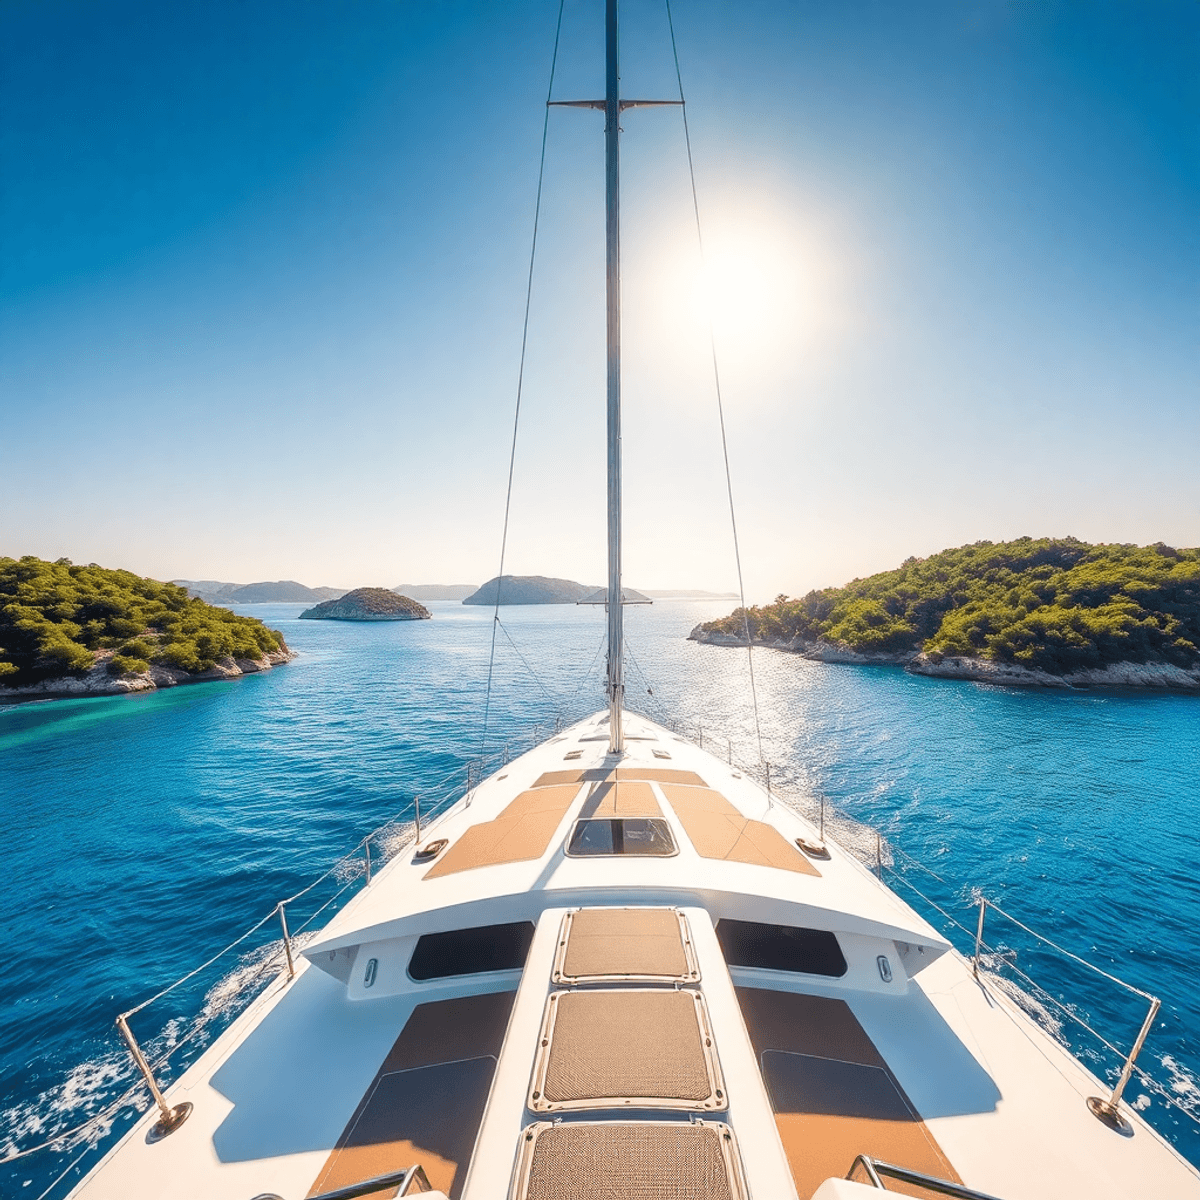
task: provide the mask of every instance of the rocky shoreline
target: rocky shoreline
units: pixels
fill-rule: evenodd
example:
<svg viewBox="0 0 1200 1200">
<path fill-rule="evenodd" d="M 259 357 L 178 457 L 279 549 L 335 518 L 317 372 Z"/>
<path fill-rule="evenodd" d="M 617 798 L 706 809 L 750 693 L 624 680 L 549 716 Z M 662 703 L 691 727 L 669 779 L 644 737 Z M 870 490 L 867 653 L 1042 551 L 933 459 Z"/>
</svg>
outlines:
<svg viewBox="0 0 1200 1200">
<path fill-rule="evenodd" d="M 969 656 L 944 656 L 936 659 L 916 649 L 900 653 L 863 653 L 830 642 L 780 638 L 753 640 L 753 646 L 777 649 L 820 662 L 860 665 L 900 665 L 910 673 L 943 678 L 962 679 L 1004 686 L 1075 688 L 1113 687 L 1132 688 L 1161 688 L 1200 691 L 1200 665 L 1189 670 L 1166 662 L 1120 662 L 1059 676 L 1041 670 Z M 745 639 L 697 626 L 688 634 L 689 640 L 706 644 L 744 648 Z"/>
<path fill-rule="evenodd" d="M 147 671 L 115 676 L 108 671 L 108 663 L 111 653 L 100 652 L 94 666 L 81 676 L 65 676 L 22 687 L 0 687 L 0 701 L 109 696 L 140 693 L 187 684 L 235 678 L 267 670 L 290 661 L 297 656 L 295 651 L 284 649 L 269 652 L 257 659 L 222 658 L 206 671 L 193 673 L 163 665 L 153 664 Z"/>
</svg>

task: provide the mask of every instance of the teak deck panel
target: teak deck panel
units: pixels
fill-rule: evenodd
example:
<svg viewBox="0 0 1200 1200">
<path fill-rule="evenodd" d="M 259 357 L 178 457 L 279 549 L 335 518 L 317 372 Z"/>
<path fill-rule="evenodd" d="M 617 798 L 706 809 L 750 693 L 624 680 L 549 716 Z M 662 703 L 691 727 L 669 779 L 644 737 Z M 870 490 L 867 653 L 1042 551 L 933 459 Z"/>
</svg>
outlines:
<svg viewBox="0 0 1200 1200">
<path fill-rule="evenodd" d="M 954 1182 L 962 1183 L 865 1031 L 843 1000 L 763 989 L 737 988 L 737 996 L 763 1076 L 787 1159 L 801 1200 L 808 1200 L 827 1177 L 845 1177 L 857 1155 L 863 1154 Z M 899 1194 L 921 1197 L 935 1194 L 888 1180 L 888 1189 Z"/>
<path fill-rule="evenodd" d="M 603 782 L 608 780 L 671 783 L 701 787 L 707 786 L 702 778 L 693 771 L 663 768 L 641 767 L 622 767 L 615 770 L 608 768 L 596 768 L 581 770 L 560 770 L 543 773 L 532 785 L 535 789 L 559 784 L 593 782 Z"/>
<path fill-rule="evenodd" d="M 461 1194 L 516 992 L 476 995 L 422 1004 L 413 1011 L 307 1195 L 312 1196 L 421 1163 L 432 1185 L 455 1200 Z"/>
<path fill-rule="evenodd" d="M 579 814 L 581 818 L 598 817 L 636 817 L 653 818 L 662 816 L 661 808 L 649 782 L 615 781 L 600 782 L 584 803 Z"/>
<path fill-rule="evenodd" d="M 821 874 L 805 856 L 771 825 L 747 817 L 722 795 L 712 789 L 663 783 L 662 789 L 698 854 L 705 858 L 766 866 L 816 876 Z"/>
<path fill-rule="evenodd" d="M 579 792 L 578 783 L 565 786 L 548 786 L 522 792 L 493 820 L 469 827 L 442 855 L 424 875 L 425 880 L 480 867 L 539 859 L 548 850 L 552 836 Z"/>
</svg>

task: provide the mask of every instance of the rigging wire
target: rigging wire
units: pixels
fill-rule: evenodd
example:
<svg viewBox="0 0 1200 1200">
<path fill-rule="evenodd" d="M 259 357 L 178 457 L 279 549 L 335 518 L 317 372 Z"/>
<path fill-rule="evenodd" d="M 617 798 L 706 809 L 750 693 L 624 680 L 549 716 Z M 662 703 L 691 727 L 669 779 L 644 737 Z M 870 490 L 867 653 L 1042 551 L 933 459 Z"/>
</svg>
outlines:
<svg viewBox="0 0 1200 1200">
<path fill-rule="evenodd" d="M 710 305 L 706 305 L 713 374 L 718 413 L 740 600 L 745 636 L 756 741 L 760 763 L 764 759 L 750 634 L 730 469 L 716 341 L 715 328 Z M 670 1 L 665 0 L 666 11 L 676 72 L 696 227 L 702 270 L 705 262 L 703 237 L 686 105 Z"/>
<path fill-rule="evenodd" d="M 539 676 L 520 649 L 508 630 L 499 619 L 497 615 L 494 619 L 494 628 L 498 626 L 505 635 L 513 649 L 547 699 L 557 708 L 561 708 L 561 704 L 549 691 Z"/>
<path fill-rule="evenodd" d="M 499 606 L 506 551 L 525 365 L 540 212 L 542 197 L 550 110 L 565 0 L 560 0 L 544 120 L 524 315 L 508 476 L 499 569 L 497 580 L 484 711 L 480 747 L 480 759 L 484 757 L 490 710 L 496 642 L 496 627 L 499 623 Z"/>
<path fill-rule="evenodd" d="M 661 699 L 655 692 L 636 657 L 633 652 L 632 646 L 626 638 L 625 646 L 630 662 L 645 687 L 647 695 L 651 698 L 652 703 L 646 706 L 656 711 L 660 720 L 665 720 L 668 715 L 667 710 Z"/>
<path fill-rule="evenodd" d="M 595 652 L 587 668 L 579 677 L 579 685 L 571 701 L 571 712 L 578 711 L 579 702 L 584 690 L 591 678 L 592 673 L 598 661 L 607 641 L 607 632 L 605 631 L 601 636 Z"/>
</svg>

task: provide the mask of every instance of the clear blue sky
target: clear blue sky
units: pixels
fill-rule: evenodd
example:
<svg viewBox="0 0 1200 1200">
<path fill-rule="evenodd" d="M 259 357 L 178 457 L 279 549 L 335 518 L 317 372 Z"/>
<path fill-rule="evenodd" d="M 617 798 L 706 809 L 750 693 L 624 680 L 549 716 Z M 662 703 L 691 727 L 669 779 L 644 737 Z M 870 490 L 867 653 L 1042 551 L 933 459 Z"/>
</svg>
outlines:
<svg viewBox="0 0 1200 1200">
<path fill-rule="evenodd" d="M 675 15 L 710 255 L 701 287 L 678 112 L 639 110 L 624 117 L 626 366 L 627 580 L 635 586 L 729 587 L 733 572 L 702 312 L 706 293 L 715 310 L 748 589 L 753 599 L 835 583 L 966 541 L 1051 534 L 1098 540 L 1200 544 L 1200 4 L 1168 1 L 676 0 Z M 121 0 L 7 0 L 0 8 L 0 552 L 95 561 L 165 578 L 298 579 L 315 585 L 483 580 L 496 569 L 530 230 L 556 2 L 128 3 Z M 602 116 L 559 109 L 553 116 L 508 569 L 603 580 Z M 674 83 L 662 4 L 629 0 L 623 6 L 626 95 L 670 96 Z M 567 0 L 557 97 L 601 93 L 601 0 Z"/>
</svg>

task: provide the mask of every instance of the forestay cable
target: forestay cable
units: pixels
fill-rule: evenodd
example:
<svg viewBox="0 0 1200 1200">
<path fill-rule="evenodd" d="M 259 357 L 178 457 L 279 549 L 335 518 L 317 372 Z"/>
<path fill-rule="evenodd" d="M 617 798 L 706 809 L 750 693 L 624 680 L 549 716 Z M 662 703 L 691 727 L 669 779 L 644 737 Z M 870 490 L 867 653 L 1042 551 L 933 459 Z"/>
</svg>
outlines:
<svg viewBox="0 0 1200 1200">
<path fill-rule="evenodd" d="M 714 323 L 710 303 L 705 305 L 708 323 L 713 375 L 718 412 L 726 482 L 738 580 L 740 605 L 743 618 L 756 741 L 760 763 L 763 759 L 762 741 L 753 664 L 752 647 L 746 604 L 726 434 Z M 665 0 L 679 95 L 702 272 L 705 264 L 704 247 L 687 112 L 670 2 Z"/>
<path fill-rule="evenodd" d="M 528 276 L 509 467 L 508 474 L 499 569 L 497 579 L 486 692 L 480 747 L 480 759 L 484 757 L 489 718 L 496 644 L 496 635 L 510 515 L 511 501 L 527 345 L 540 211 L 542 197 L 550 110 L 565 0 L 560 0 L 544 120 Z"/>
</svg>

